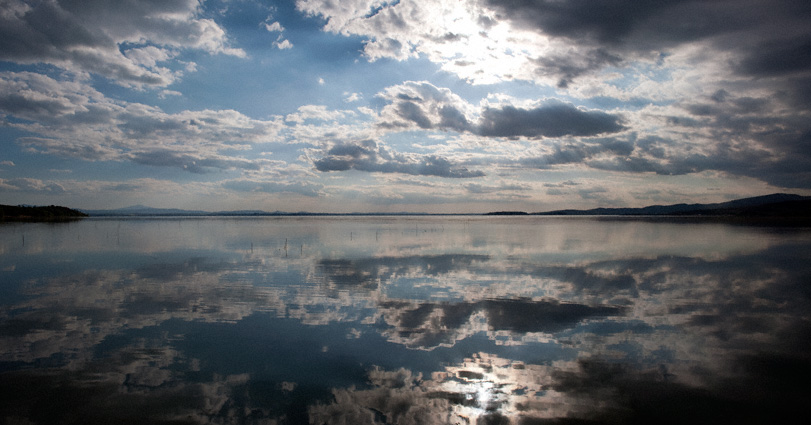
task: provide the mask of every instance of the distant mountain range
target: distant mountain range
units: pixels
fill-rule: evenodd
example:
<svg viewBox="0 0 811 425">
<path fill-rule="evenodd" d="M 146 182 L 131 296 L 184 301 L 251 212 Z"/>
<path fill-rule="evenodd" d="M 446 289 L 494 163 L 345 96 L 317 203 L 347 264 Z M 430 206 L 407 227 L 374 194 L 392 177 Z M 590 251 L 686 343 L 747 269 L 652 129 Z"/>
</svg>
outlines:
<svg viewBox="0 0 811 425">
<path fill-rule="evenodd" d="M 519 211 L 506 211 L 492 212 L 484 215 L 562 215 L 567 216 L 590 215 L 637 216 L 728 216 L 751 217 L 811 217 L 811 197 L 789 194 L 774 194 L 741 199 L 721 203 L 703 204 L 689 204 L 655 205 L 638 208 L 599 208 L 584 210 L 566 209 L 531 213 Z M 91 216 L 114 216 L 118 217 L 135 216 L 328 216 L 411 215 L 435 215 L 422 213 L 324 213 L 247 210 L 208 212 L 210 211 L 157 208 L 139 205 L 119 209 L 101 210 L 81 210 Z"/>
<path fill-rule="evenodd" d="M 269 212 L 258 210 L 250 210 L 228 211 L 214 212 L 198 210 L 189 210 L 170 208 L 155 208 L 142 205 L 136 205 L 118 209 L 94 210 L 81 210 L 91 216 L 114 216 L 118 217 L 137 216 L 240 216 L 263 215 L 286 215 L 292 213 L 274 212 Z"/>
<path fill-rule="evenodd" d="M 103 216 L 112 217 L 149 216 L 262 216 L 357 216 L 380 215 L 432 215 L 423 213 L 407 213 L 403 212 L 397 213 L 324 213 L 302 212 L 287 212 L 277 211 L 271 212 L 260 210 L 245 210 L 223 211 L 212 212 L 199 210 L 189 210 L 165 208 L 156 208 L 140 205 L 137 205 L 118 209 L 100 210 L 81 210 L 87 215 L 99 217 Z"/>
<path fill-rule="evenodd" d="M 811 217 L 811 197 L 789 194 L 772 194 L 763 196 L 745 198 L 722 203 L 702 204 L 689 204 L 655 205 L 638 208 L 598 208 L 586 210 L 567 209 L 536 213 L 533 215 L 612 215 L 627 216 L 631 215 L 650 216 L 726 216 L 749 217 Z"/>
</svg>

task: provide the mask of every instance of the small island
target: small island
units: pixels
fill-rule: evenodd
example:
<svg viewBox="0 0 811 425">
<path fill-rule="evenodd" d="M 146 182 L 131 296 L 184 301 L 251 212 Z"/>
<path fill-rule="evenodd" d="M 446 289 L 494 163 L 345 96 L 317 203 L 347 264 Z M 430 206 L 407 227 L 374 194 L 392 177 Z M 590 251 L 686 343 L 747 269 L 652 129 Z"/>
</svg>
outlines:
<svg viewBox="0 0 811 425">
<path fill-rule="evenodd" d="M 60 206 L 22 206 L 0 205 L 0 222 L 7 221 L 40 222 L 50 222 L 76 220 L 89 216 L 80 211 Z"/>
</svg>

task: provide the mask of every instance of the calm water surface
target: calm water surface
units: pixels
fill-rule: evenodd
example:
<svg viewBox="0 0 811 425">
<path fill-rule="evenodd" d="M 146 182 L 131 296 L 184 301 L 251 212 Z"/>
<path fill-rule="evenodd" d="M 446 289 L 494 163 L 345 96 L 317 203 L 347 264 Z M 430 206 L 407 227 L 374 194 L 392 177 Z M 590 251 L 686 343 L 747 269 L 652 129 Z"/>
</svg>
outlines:
<svg viewBox="0 0 811 425">
<path fill-rule="evenodd" d="M 0 224 L 0 418 L 2 423 L 202 423 L 313 424 L 784 423 L 807 417 L 811 377 L 811 229 L 658 221 L 539 217 L 477 217 L 88 219 L 64 224 Z"/>
</svg>

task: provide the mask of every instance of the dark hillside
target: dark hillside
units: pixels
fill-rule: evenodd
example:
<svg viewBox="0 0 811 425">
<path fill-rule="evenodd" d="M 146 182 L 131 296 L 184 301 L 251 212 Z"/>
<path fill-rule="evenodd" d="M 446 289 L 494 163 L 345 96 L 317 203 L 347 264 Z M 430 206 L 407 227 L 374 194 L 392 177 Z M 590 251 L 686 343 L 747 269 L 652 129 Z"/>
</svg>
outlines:
<svg viewBox="0 0 811 425">
<path fill-rule="evenodd" d="M 66 207 L 58 206 L 22 206 L 0 205 L 0 221 L 57 221 L 77 219 L 87 217 L 87 214 Z"/>
<path fill-rule="evenodd" d="M 587 210 L 559 210 L 533 214 L 540 215 L 637 215 L 652 216 L 663 215 L 686 216 L 719 216 L 742 217 L 765 217 L 806 218 L 811 217 L 811 198 L 792 194 L 774 194 L 763 196 L 740 199 L 723 203 L 705 204 L 689 204 L 655 205 L 639 208 L 598 208 Z"/>
</svg>

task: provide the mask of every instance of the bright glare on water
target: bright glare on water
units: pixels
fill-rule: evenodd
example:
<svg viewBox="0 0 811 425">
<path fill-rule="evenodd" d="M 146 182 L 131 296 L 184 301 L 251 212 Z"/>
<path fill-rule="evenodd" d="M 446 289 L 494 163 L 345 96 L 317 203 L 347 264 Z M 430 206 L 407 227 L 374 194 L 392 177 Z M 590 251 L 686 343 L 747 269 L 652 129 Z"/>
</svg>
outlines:
<svg viewBox="0 0 811 425">
<path fill-rule="evenodd" d="M 451 217 L 352 217 L 93 219 L 57 224 L 0 224 L 0 422 L 9 423 L 432 424 L 657 423 L 790 423 L 805 417 L 811 376 L 811 228 L 748 226 L 723 223 L 632 219 L 455 216 Z"/>
</svg>

